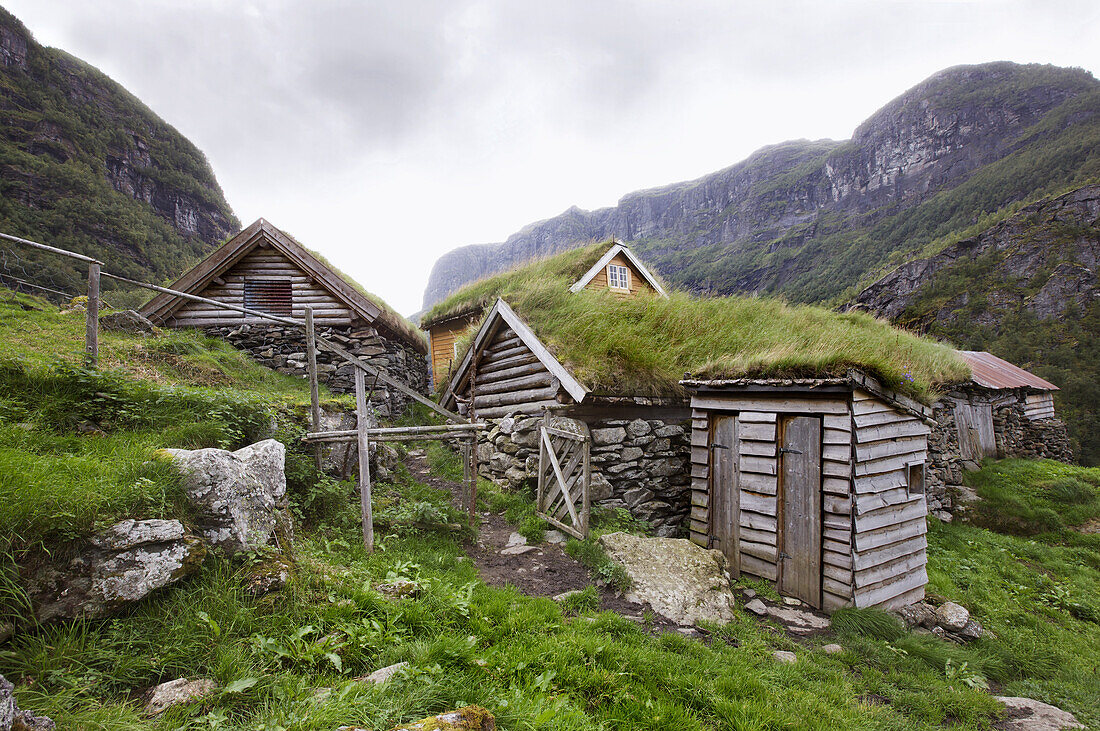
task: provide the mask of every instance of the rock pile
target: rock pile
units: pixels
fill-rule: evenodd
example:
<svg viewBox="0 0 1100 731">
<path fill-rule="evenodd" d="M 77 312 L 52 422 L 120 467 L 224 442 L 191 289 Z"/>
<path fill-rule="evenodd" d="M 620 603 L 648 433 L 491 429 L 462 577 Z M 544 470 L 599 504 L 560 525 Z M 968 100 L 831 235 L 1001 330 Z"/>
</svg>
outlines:
<svg viewBox="0 0 1100 731">
<path fill-rule="evenodd" d="M 370 365 L 385 370 L 389 375 L 421 393 L 428 392 L 428 368 L 425 356 L 403 342 L 385 337 L 372 328 L 325 327 L 317 329 L 319 335 L 343 347 Z M 248 352 L 261 363 L 281 373 L 305 377 L 308 373 L 305 336 L 301 329 L 277 324 L 249 324 L 232 327 L 212 327 L 205 330 L 208 335 L 225 339 L 235 347 Z M 354 366 L 332 353 L 321 351 L 317 355 L 319 378 L 334 391 L 347 393 L 354 392 Z M 396 415 L 404 411 L 409 401 L 407 396 L 378 382 L 371 401 L 381 416 Z"/>
<path fill-rule="evenodd" d="M 656 419 L 606 420 L 593 423 L 591 427 L 578 420 L 553 416 L 551 426 L 576 433 L 591 433 L 592 475 L 590 493 L 591 504 L 609 508 L 626 508 L 634 516 L 650 524 L 659 537 L 678 536 L 690 510 L 690 436 L 685 425 Z M 484 476 L 515 489 L 529 488 L 537 481 L 540 417 L 508 416 L 500 420 L 482 439 L 479 454 Z"/>
<path fill-rule="evenodd" d="M 911 629 L 918 632 L 924 631 L 960 644 L 973 641 L 989 634 L 978 621 L 972 618 L 966 608 L 954 602 L 947 601 L 937 606 L 929 601 L 923 601 L 900 608 L 895 612 L 906 624 Z"/>
</svg>

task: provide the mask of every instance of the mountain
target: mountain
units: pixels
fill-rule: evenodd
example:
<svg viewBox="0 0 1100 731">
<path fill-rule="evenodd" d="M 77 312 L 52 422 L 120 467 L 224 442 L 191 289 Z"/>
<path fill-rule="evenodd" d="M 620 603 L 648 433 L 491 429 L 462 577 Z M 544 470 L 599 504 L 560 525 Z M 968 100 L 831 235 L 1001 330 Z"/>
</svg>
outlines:
<svg viewBox="0 0 1100 731">
<path fill-rule="evenodd" d="M 1100 185 L 1090 185 L 1025 207 L 976 235 L 956 241 L 935 254 L 909 261 L 861 291 L 851 304 L 899 324 L 944 338 L 963 348 L 992 351 L 1061 386 L 1056 398 L 1058 412 L 1066 421 L 1082 463 L 1100 465 L 1100 361 Z"/>
<path fill-rule="evenodd" d="M 426 308 L 467 282 L 533 257 L 567 249 L 589 240 L 615 236 L 629 242 L 672 283 L 701 293 L 777 293 L 795 301 L 838 302 L 857 292 L 859 286 L 915 254 L 975 226 L 985 227 L 1010 204 L 1030 201 L 1100 179 L 1100 82 L 1082 69 L 1000 62 L 945 69 L 893 100 L 857 128 L 849 141 L 793 141 L 763 148 L 740 163 L 696 180 L 628 194 L 614 207 L 591 211 L 573 208 L 556 217 L 527 226 L 502 243 L 461 247 L 441 257 L 433 268 L 424 297 Z"/>
<path fill-rule="evenodd" d="M 96 69 L 62 51 L 41 46 L 15 17 L 0 7 L 0 231 L 99 257 L 111 272 L 160 282 L 177 274 L 240 227 L 205 157 L 196 147 L 131 94 Z M 3 243 L 0 282 L 11 284 L 13 276 L 67 291 L 80 290 L 84 270 L 73 261 Z M 117 294 L 112 304 L 126 297 Z"/>
</svg>

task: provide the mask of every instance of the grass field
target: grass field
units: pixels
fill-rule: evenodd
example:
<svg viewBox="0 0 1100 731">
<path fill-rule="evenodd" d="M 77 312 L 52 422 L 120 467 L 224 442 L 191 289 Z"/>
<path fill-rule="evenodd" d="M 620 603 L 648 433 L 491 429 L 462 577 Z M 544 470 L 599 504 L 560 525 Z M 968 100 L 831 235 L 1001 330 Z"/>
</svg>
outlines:
<svg viewBox="0 0 1100 731">
<path fill-rule="evenodd" d="M 1074 503 L 1051 501 L 1050 486 L 1069 476 L 1095 494 L 1098 470 L 1066 472 L 1052 463 L 993 464 L 973 478 L 999 482 L 1002 492 L 1056 512 L 1065 528 L 1021 536 L 958 523 L 930 525 L 930 592 L 960 601 L 997 636 L 963 647 L 904 631 L 893 617 L 874 611 L 842 611 L 830 634 L 799 642 L 744 612 L 700 642 L 674 633 L 654 636 L 647 625 L 595 610 L 591 592 L 565 606 L 484 585 L 462 553 L 464 535 L 444 527 L 458 519 L 444 492 L 418 482 L 400 467 L 393 481 L 374 485 L 379 549 L 369 557 L 362 551 L 354 486 L 315 475 L 308 455 L 295 442 L 293 411 L 300 402 L 300 382 L 278 380 L 270 393 L 247 363 L 235 386 L 209 387 L 164 370 L 145 380 L 122 372 L 99 374 L 35 357 L 6 340 L 0 394 L 0 535 L 15 538 L 0 545 L 0 623 L 24 616 L 13 565 L 26 547 L 55 545 L 123 516 L 189 518 L 172 472 L 149 456 L 157 446 L 237 445 L 273 416 L 289 446 L 288 489 L 297 524 L 296 572 L 286 590 L 258 599 L 243 588 L 250 561 L 210 558 L 197 575 L 115 618 L 25 628 L 0 645 L 0 673 L 14 682 L 20 706 L 53 716 L 65 729 L 179 729 L 326 730 L 353 723 L 376 730 L 473 702 L 491 710 L 502 729 L 860 729 L 991 728 L 1000 708 L 984 688 L 1051 701 L 1100 729 L 1100 605 L 1100 547 L 1095 537 L 1069 530 L 1090 508 L 1078 489 Z M 221 689 L 213 696 L 150 720 L 141 717 L 140 693 L 154 684 L 182 676 L 216 678 Z M 540 531 L 527 497 L 481 485 L 483 508 L 503 512 L 531 537 Z M 414 579 L 423 586 L 419 598 L 387 600 L 373 587 L 394 577 Z M 353 678 L 401 660 L 410 668 L 382 686 L 367 686 Z M 456 479 L 459 460 L 440 445 L 428 452 L 435 474 Z M 197 339 L 190 358 L 233 358 Z M 799 662 L 782 666 L 770 658 L 776 649 L 795 651 Z M 609 514 L 600 529 L 636 528 Z M 599 568 L 600 558 L 579 544 L 573 552 Z M 78 431 L 84 419 L 105 427 L 102 435 Z M 819 647 L 836 640 L 846 652 L 827 656 Z M 119 353 L 135 344 L 120 338 Z"/>
</svg>

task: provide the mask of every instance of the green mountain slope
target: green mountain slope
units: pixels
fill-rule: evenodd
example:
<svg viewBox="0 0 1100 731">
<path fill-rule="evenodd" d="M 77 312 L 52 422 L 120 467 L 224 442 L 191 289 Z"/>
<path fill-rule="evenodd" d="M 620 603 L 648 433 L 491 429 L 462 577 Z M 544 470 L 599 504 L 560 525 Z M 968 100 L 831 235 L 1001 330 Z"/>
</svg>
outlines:
<svg viewBox="0 0 1100 731">
<path fill-rule="evenodd" d="M 114 273 L 162 281 L 178 273 L 239 227 L 206 159 L 198 149 L 122 87 L 91 66 L 59 50 L 40 46 L 17 19 L 0 7 L 0 231 L 100 257 Z M 0 264 L 0 276 L 18 277 L 71 290 L 83 277 L 83 270 L 56 256 L 35 254 L 5 243 L 8 254 Z"/>
<path fill-rule="evenodd" d="M 571 248 L 588 240 L 618 237 L 631 243 L 668 281 L 693 291 L 711 293 L 780 293 L 797 302 L 841 301 L 860 284 L 978 224 L 983 228 L 1009 207 L 1100 180 L 1100 82 L 1081 69 L 1002 62 L 946 69 L 886 105 L 857 129 L 849 141 L 796 141 L 765 148 L 734 166 L 693 181 L 627 194 L 616 207 L 588 212 L 573 208 L 560 216 L 528 226 L 501 244 L 462 247 L 442 257 L 436 264 L 424 296 L 427 307 L 465 283 L 536 256 Z"/>
</svg>

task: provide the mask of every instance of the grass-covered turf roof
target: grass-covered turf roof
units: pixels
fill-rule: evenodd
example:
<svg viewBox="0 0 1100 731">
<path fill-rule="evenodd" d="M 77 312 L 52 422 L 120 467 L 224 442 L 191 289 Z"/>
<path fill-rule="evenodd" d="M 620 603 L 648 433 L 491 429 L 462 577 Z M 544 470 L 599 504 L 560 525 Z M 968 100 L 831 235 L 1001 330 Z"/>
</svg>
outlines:
<svg viewBox="0 0 1100 731">
<path fill-rule="evenodd" d="M 651 296 L 621 298 L 607 291 L 587 290 L 572 294 L 568 287 L 595 263 L 610 244 L 598 243 L 562 253 L 468 285 L 429 311 L 424 319 L 426 326 L 472 309 L 487 308 L 501 296 L 580 382 L 594 392 L 657 396 L 682 394 L 678 382 L 687 375 L 700 378 L 777 377 L 844 377 L 850 368 L 858 368 L 880 379 L 886 385 L 909 393 L 927 402 L 933 399 L 936 385 L 965 381 L 971 371 L 949 346 L 905 332 L 863 313 L 838 313 L 815 306 L 795 306 L 776 299 L 737 297 L 701 298 L 673 290 L 668 299 Z"/>
</svg>

